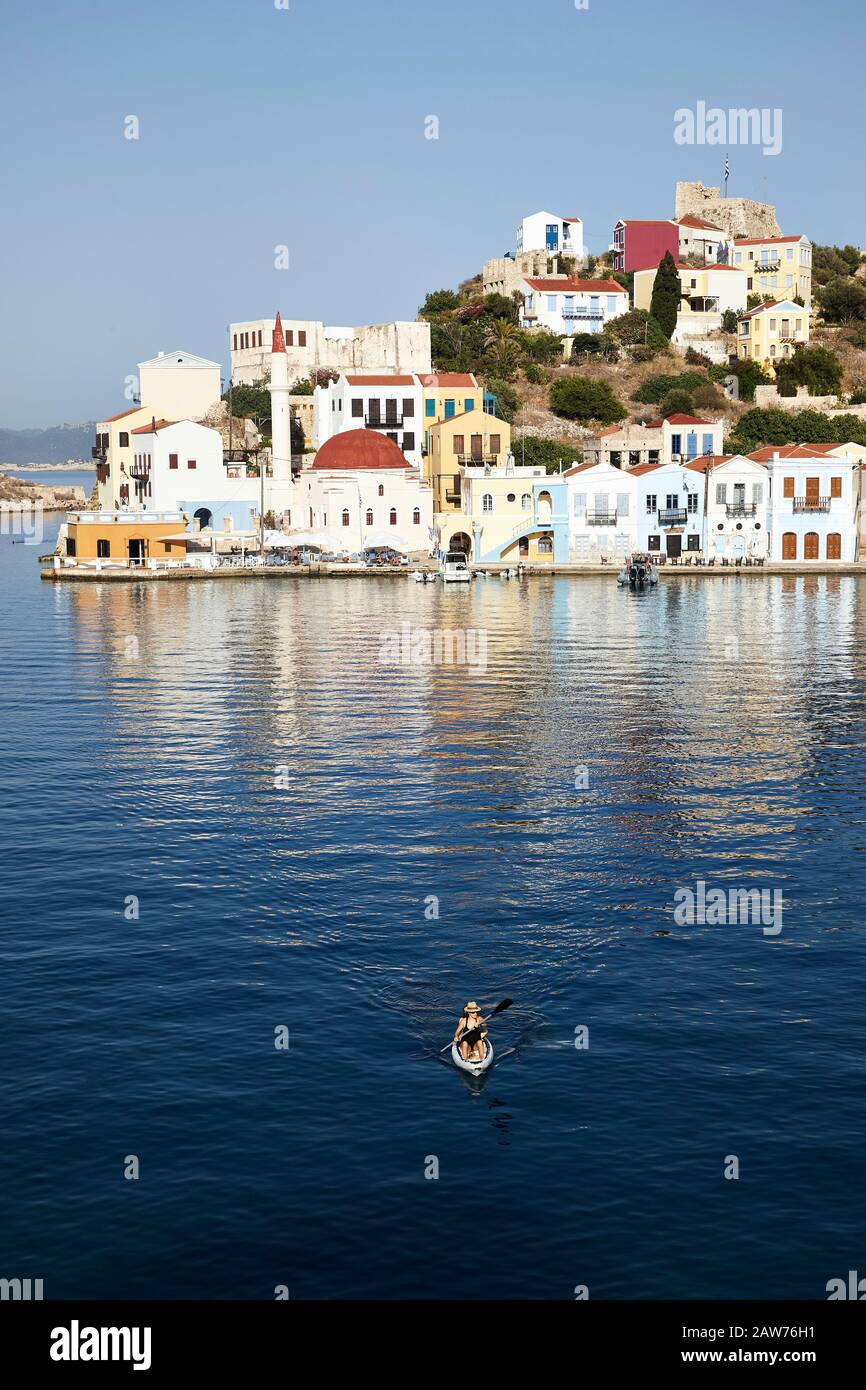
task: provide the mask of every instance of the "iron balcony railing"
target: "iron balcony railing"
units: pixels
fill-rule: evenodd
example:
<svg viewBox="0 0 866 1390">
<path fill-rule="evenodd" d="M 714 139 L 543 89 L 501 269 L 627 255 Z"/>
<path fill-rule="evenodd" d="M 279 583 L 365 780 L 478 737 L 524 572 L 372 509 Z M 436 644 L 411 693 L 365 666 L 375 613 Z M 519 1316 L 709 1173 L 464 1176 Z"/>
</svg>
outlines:
<svg viewBox="0 0 866 1390">
<path fill-rule="evenodd" d="M 757 503 L 734 502 L 726 504 L 726 514 L 728 518 L 742 517 L 742 518 L 755 516 L 757 512 Z"/>
<path fill-rule="evenodd" d="M 686 508 L 666 508 L 658 510 L 658 524 L 663 527 L 670 526 L 685 525 L 688 514 Z"/>
<path fill-rule="evenodd" d="M 755 270 L 759 273 L 778 271 L 782 262 L 778 259 L 774 260 L 761 260 L 754 263 Z"/>
<path fill-rule="evenodd" d="M 602 308 L 595 309 L 582 307 L 565 307 L 562 312 L 562 316 L 567 319 L 588 320 L 602 319 L 604 317 Z"/>
<path fill-rule="evenodd" d="M 457 456 L 459 464 L 466 466 L 475 467 L 486 466 L 496 466 L 499 461 L 499 456 L 495 455 L 483 455 L 461 454 Z"/>
<path fill-rule="evenodd" d="M 617 520 L 617 514 L 616 510 L 610 511 L 605 511 L 598 510 L 591 512 L 587 512 L 585 518 L 587 525 L 594 526 L 600 526 L 615 525 Z"/>
<path fill-rule="evenodd" d="M 91 447 L 91 453 L 92 459 L 99 461 L 105 461 L 107 452 L 106 448 L 100 445 L 96 445 Z"/>
<path fill-rule="evenodd" d="M 793 499 L 793 512 L 800 513 L 829 512 L 831 507 L 831 499 L 828 495 L 827 497 L 802 497 Z"/>
<path fill-rule="evenodd" d="M 379 415 L 370 415 L 365 417 L 365 427 L 372 429 L 402 429 L 404 417 L 395 415 L 383 417 Z"/>
</svg>

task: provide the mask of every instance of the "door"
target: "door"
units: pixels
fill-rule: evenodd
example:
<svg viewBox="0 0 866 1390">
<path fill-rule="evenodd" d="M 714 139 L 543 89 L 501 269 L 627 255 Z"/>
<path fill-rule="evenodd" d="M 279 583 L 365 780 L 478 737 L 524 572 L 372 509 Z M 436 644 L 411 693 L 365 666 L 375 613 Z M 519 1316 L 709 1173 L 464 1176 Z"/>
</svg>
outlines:
<svg viewBox="0 0 866 1390">
<path fill-rule="evenodd" d="M 806 477 L 806 484 L 805 495 L 808 502 L 817 502 L 819 498 L 820 479 L 817 477 Z"/>
<path fill-rule="evenodd" d="M 795 533 L 784 533 L 782 539 L 782 559 L 788 561 L 797 559 L 797 537 Z"/>
<path fill-rule="evenodd" d="M 479 434 L 473 434 L 471 437 L 471 457 L 474 462 L 483 462 L 483 437 Z"/>
<path fill-rule="evenodd" d="M 812 532 L 806 534 L 804 541 L 804 558 L 807 560 L 817 560 L 819 557 L 819 538 L 817 533 Z"/>
<path fill-rule="evenodd" d="M 827 535 L 826 550 L 826 558 L 829 560 L 841 560 L 841 533 L 831 533 Z"/>
<path fill-rule="evenodd" d="M 667 556 L 677 558 L 682 554 L 682 537 L 678 535 L 668 535 L 667 540 Z"/>
<path fill-rule="evenodd" d="M 145 543 L 143 539 L 133 539 L 131 538 L 128 543 L 129 557 L 130 561 L 137 562 L 142 562 L 145 557 Z"/>
<path fill-rule="evenodd" d="M 528 557 L 529 553 L 529 537 L 523 537 L 519 539 L 519 555 L 522 559 Z"/>
</svg>

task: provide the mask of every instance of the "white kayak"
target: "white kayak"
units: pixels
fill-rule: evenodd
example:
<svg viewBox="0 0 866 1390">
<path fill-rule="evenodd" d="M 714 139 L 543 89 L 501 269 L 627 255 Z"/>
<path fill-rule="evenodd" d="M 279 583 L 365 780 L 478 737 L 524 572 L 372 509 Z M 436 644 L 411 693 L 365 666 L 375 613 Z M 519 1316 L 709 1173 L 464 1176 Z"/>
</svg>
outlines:
<svg viewBox="0 0 866 1390">
<path fill-rule="evenodd" d="M 452 1043 L 451 1053 L 454 1064 L 459 1068 L 475 1076 L 481 1075 L 491 1064 L 493 1060 L 493 1047 L 489 1040 L 485 1038 L 485 1057 L 480 1060 L 466 1060 L 462 1055 L 456 1042 Z"/>
</svg>

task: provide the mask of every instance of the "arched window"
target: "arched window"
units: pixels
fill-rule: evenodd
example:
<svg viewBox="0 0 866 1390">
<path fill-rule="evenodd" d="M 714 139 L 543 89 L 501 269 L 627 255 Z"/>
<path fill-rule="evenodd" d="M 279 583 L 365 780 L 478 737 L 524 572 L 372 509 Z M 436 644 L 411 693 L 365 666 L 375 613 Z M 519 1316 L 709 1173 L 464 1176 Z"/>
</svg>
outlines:
<svg viewBox="0 0 866 1390">
<path fill-rule="evenodd" d="M 344 527 L 348 527 L 350 523 L 350 517 L 348 509 L 343 509 L 342 514 L 342 524 Z"/>
<path fill-rule="evenodd" d="M 384 494 L 384 485 L 380 484 L 378 487 L 378 496 L 383 498 Z"/>
<path fill-rule="evenodd" d="M 413 511 L 413 518 L 412 516 L 413 525 L 417 526 L 420 525 L 421 518 L 420 513 L 420 509 L 416 508 Z"/>
<path fill-rule="evenodd" d="M 523 493 L 521 500 L 521 506 L 523 511 L 530 511 L 532 502 L 531 494 Z"/>
<path fill-rule="evenodd" d="M 397 525 L 397 513 L 396 509 L 392 508 L 389 514 L 389 521 L 390 525 L 395 526 Z"/>
<path fill-rule="evenodd" d="M 370 528 L 373 524 L 373 513 L 372 509 L 368 508 L 365 515 L 365 524 Z"/>
<path fill-rule="evenodd" d="M 490 494 L 483 494 L 482 499 L 482 511 L 486 513 L 493 513 L 493 496 Z"/>
</svg>

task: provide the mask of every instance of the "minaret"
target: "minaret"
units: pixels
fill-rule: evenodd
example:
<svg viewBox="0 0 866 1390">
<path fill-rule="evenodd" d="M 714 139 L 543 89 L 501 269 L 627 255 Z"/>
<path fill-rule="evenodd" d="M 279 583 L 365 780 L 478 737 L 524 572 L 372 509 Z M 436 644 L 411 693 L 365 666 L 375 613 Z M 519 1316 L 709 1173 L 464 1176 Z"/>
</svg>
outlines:
<svg viewBox="0 0 866 1390">
<path fill-rule="evenodd" d="M 291 423 L 289 369 L 284 336 L 280 315 L 278 310 L 273 332 L 270 389 L 272 409 L 272 462 L 274 482 L 291 483 Z"/>
</svg>

